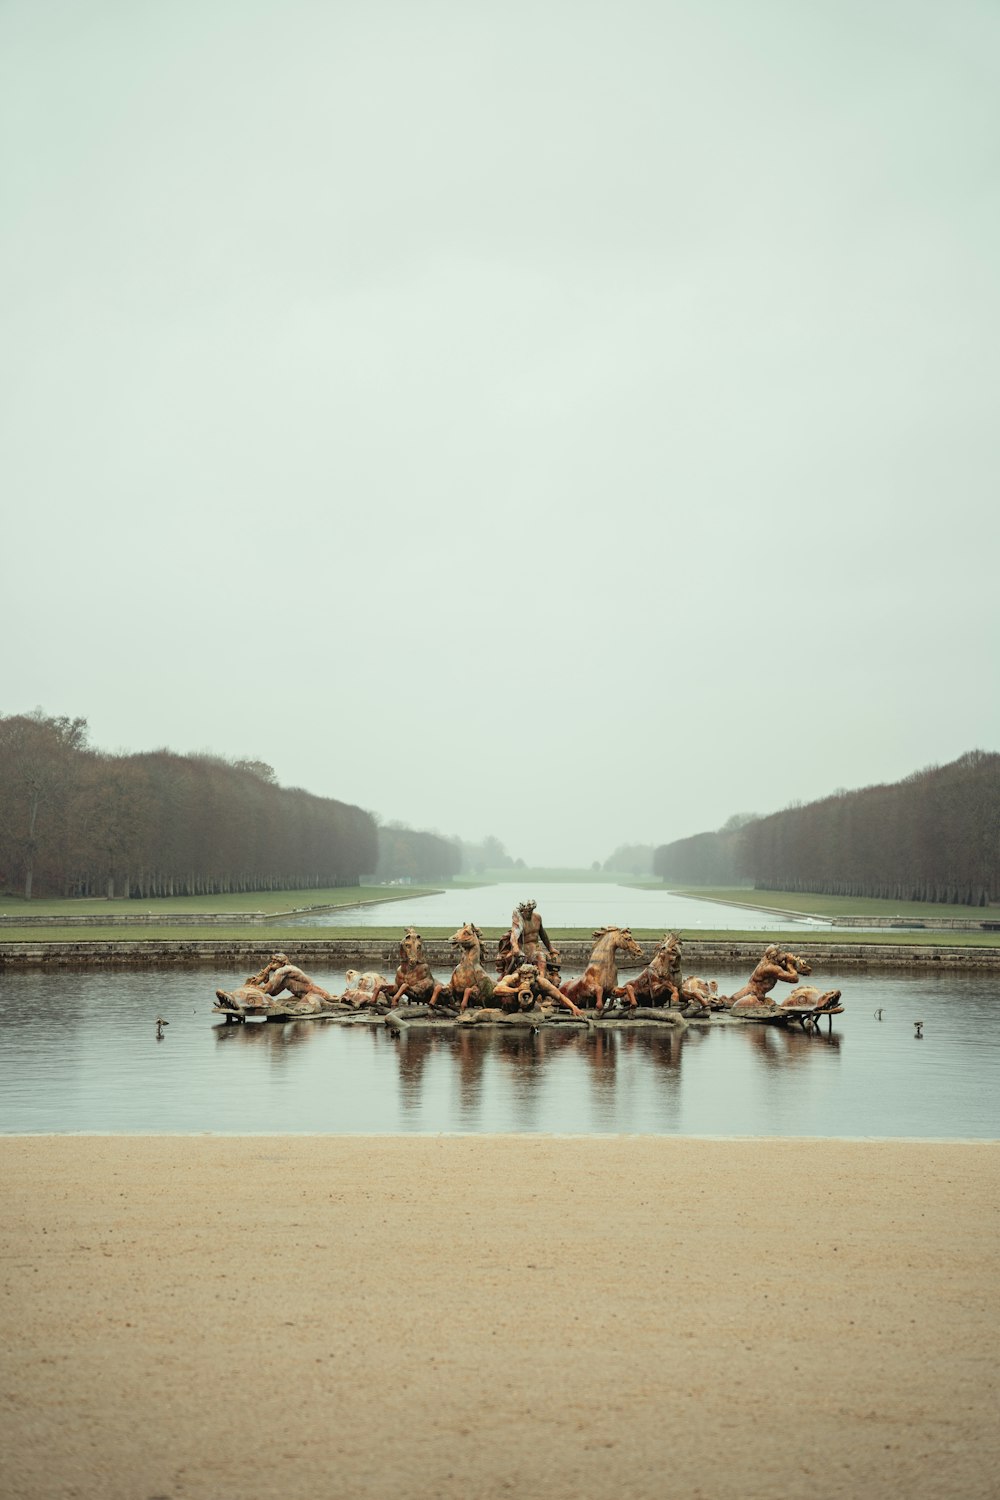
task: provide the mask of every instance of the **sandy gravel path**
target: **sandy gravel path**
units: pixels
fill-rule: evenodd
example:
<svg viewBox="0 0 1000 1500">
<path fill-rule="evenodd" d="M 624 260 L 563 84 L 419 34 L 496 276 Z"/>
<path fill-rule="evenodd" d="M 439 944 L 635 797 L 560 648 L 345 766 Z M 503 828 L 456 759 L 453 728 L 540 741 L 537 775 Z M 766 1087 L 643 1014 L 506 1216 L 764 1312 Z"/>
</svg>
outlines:
<svg viewBox="0 0 1000 1500">
<path fill-rule="evenodd" d="M 282 1500 L 387 1497 L 563 1497 L 751 1500 L 755 1497 L 996 1497 L 1000 1492 L 997 1372 L 1000 1326 L 1000 1145 L 689 1140 L 668 1138 L 0 1137 L 3 1191 L 0 1353 L 0 1494 L 20 1500 Z"/>
</svg>

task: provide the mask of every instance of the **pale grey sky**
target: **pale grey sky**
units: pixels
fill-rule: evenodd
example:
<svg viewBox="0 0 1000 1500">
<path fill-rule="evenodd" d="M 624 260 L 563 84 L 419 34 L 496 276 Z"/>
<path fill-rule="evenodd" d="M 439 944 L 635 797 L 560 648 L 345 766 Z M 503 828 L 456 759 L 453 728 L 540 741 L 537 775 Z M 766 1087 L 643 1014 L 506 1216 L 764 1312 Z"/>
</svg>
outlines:
<svg viewBox="0 0 1000 1500">
<path fill-rule="evenodd" d="M 1000 7 L 876 0 L 481 4 L 5 0 L 0 9 L 2 424 L 6 606 L 0 710 L 84 714 L 102 748 L 204 750 L 269 760 L 281 781 L 470 839 L 492 831 L 530 862 L 591 862 L 624 841 L 660 842 L 844 787 L 894 779 L 972 748 L 1000 749 L 996 495 L 1000 353 Z"/>
</svg>

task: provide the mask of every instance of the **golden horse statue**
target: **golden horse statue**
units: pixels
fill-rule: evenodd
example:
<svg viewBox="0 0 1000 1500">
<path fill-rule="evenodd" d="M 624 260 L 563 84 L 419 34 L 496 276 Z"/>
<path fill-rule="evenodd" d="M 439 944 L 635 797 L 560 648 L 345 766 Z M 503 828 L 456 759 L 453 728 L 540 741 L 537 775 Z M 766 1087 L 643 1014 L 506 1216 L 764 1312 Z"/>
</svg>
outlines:
<svg viewBox="0 0 1000 1500">
<path fill-rule="evenodd" d="M 575 1006 L 587 1006 L 592 999 L 599 1014 L 603 1011 L 605 997 L 610 997 L 618 987 L 616 956 L 618 951 L 623 951 L 632 957 L 643 959 L 645 955 L 628 928 L 611 926 L 596 930 L 593 935 L 595 942 L 585 974 L 560 986 L 561 992 Z"/>
</svg>

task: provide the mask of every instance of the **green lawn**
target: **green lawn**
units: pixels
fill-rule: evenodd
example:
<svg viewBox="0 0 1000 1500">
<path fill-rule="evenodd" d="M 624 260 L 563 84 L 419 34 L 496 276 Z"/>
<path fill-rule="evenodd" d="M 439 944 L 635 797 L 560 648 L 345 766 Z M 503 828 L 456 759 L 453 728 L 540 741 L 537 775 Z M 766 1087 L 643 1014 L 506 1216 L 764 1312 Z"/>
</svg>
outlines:
<svg viewBox="0 0 1000 1500">
<path fill-rule="evenodd" d="M 374 927 L 290 927 L 278 913 L 310 906 L 336 906 L 422 896 L 449 883 L 460 889 L 515 878 L 529 884 L 548 878 L 579 878 L 581 872 L 497 871 L 431 887 L 366 886 L 321 890 L 261 892 L 223 896 L 180 897 L 146 901 L 42 900 L 27 903 L 16 897 L 0 897 L 0 914 L 58 917 L 63 914 L 100 915 L 248 912 L 276 913 L 272 924 L 229 925 L 44 927 L 11 925 L 0 927 L 0 942 L 180 942 L 204 939 L 243 940 L 289 951 L 309 940 L 352 938 L 398 939 L 403 924 Z M 686 888 L 677 894 L 811 914 L 823 918 L 840 915 L 898 916 L 931 920 L 954 916 L 969 919 L 990 915 L 990 909 L 807 895 L 800 893 L 755 891 L 745 888 Z M 1000 934 L 938 931 L 875 932 L 783 930 L 777 917 L 774 928 L 764 931 L 697 930 L 681 934 L 689 940 L 702 939 L 764 945 L 778 940 L 794 949 L 827 942 L 919 945 L 1000 946 Z M 590 938 L 591 928 L 549 929 L 555 941 Z M 648 952 L 663 935 L 660 930 L 633 930 Z M 451 928 L 423 927 L 425 938 L 448 938 Z M 633 888 L 666 889 L 661 882 L 628 881 Z M 484 935 L 493 942 L 501 935 L 501 928 L 484 928 Z M 594 873 L 592 879 L 615 879 Z"/>
<path fill-rule="evenodd" d="M 767 891 L 745 888 L 669 887 L 677 894 L 692 898 L 804 913 L 822 918 L 849 915 L 867 915 L 875 917 L 898 916 L 909 919 L 938 920 L 944 918 L 956 918 L 976 921 L 992 917 L 1000 919 L 1000 907 L 986 908 L 853 897 L 831 896 L 799 892 Z"/>
<path fill-rule="evenodd" d="M 292 954 L 303 942 L 355 939 L 399 940 L 403 925 L 379 927 L 350 927 L 284 926 L 278 919 L 274 925 L 227 927 L 223 925 L 171 927 L 9 927 L 0 928 L 0 943 L 106 942 L 135 944 L 213 940 L 256 943 Z M 784 929 L 777 925 L 773 929 L 736 931 L 724 930 L 681 930 L 685 943 L 704 940 L 764 946 L 775 941 L 799 953 L 814 945 L 834 943 L 850 946 L 873 943 L 897 946 L 1000 947 L 1000 933 L 919 930 L 906 932 L 883 930 L 871 932 L 854 929 L 815 930 Z M 648 957 L 663 936 L 663 929 L 632 929 Z M 568 940 L 589 940 L 593 929 L 549 929 L 555 945 Z M 450 938 L 452 928 L 421 927 L 425 940 Z M 502 929 L 486 928 L 483 933 L 488 942 L 496 942 Z"/>
<path fill-rule="evenodd" d="M 441 886 L 366 886 L 325 889 L 293 890 L 137 900 L 75 899 L 41 899 L 28 901 L 13 895 L 0 896 L 0 915 L 15 916 L 108 915 L 123 916 L 146 914 L 167 915 L 175 913 L 271 913 L 320 906 L 336 906 L 413 897 L 429 894 Z"/>
<path fill-rule="evenodd" d="M 477 875 L 463 874 L 448 883 L 456 887 L 477 885 L 514 884 L 525 887 L 528 895 L 531 883 L 616 883 L 618 878 L 601 870 L 549 867 L 515 867 L 487 870 Z"/>
</svg>

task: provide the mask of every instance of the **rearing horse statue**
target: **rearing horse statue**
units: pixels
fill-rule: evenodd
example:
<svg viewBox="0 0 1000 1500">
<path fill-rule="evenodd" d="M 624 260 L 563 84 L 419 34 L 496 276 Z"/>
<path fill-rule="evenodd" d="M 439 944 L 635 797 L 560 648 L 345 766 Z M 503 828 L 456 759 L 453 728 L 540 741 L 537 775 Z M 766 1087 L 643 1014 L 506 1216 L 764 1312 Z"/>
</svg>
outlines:
<svg viewBox="0 0 1000 1500">
<path fill-rule="evenodd" d="M 399 963 L 395 976 L 395 989 L 390 998 L 390 1006 L 396 1006 L 405 994 L 412 1003 L 425 1003 L 434 1004 L 443 987 L 434 977 L 424 954 L 421 935 L 412 926 L 407 928 L 399 947 Z"/>
<path fill-rule="evenodd" d="M 451 938 L 451 943 L 460 949 L 460 956 L 449 982 L 452 998 L 460 1001 L 459 1008 L 463 1013 L 472 999 L 481 1005 L 486 1005 L 493 995 L 494 983 L 481 966 L 483 939 L 481 931 L 471 922 L 466 922 Z"/>
<path fill-rule="evenodd" d="M 594 931 L 595 942 L 586 971 L 580 978 L 567 981 L 560 986 L 561 993 L 576 1005 L 587 1005 L 593 998 L 598 1014 L 604 1009 L 604 998 L 619 986 L 615 954 L 620 950 L 632 957 L 641 959 L 646 956 L 632 937 L 630 928 L 607 927 Z"/>
<path fill-rule="evenodd" d="M 679 1002 L 682 983 L 681 964 L 681 941 L 678 933 L 672 932 L 666 934 L 650 962 L 636 978 L 627 981 L 620 988 L 616 988 L 616 997 L 626 997 L 631 1008 L 635 1010 L 639 997 L 649 1006 L 676 1006 Z"/>
</svg>

